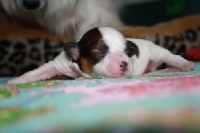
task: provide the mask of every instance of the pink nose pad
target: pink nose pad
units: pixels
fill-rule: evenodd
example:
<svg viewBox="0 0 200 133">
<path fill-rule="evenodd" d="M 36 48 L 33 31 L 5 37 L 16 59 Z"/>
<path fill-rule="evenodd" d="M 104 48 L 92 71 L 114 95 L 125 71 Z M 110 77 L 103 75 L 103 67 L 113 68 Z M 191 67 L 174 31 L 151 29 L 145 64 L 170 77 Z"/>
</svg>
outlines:
<svg viewBox="0 0 200 133">
<path fill-rule="evenodd" d="M 114 53 L 110 55 L 109 58 L 109 62 L 107 66 L 107 72 L 110 76 L 115 77 L 124 77 L 128 75 L 131 71 L 131 65 L 130 61 L 128 57 L 120 53 Z"/>
</svg>

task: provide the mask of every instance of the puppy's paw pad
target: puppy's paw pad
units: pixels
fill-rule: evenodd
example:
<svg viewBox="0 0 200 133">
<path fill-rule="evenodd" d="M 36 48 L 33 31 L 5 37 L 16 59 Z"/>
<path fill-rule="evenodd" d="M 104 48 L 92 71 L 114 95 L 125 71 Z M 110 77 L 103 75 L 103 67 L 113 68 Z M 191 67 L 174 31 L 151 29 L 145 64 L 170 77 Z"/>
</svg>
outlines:
<svg viewBox="0 0 200 133">
<path fill-rule="evenodd" d="M 185 65 L 184 66 L 182 70 L 183 71 L 190 71 L 194 70 L 194 64 L 195 66 L 194 62 L 190 61 Z"/>
</svg>

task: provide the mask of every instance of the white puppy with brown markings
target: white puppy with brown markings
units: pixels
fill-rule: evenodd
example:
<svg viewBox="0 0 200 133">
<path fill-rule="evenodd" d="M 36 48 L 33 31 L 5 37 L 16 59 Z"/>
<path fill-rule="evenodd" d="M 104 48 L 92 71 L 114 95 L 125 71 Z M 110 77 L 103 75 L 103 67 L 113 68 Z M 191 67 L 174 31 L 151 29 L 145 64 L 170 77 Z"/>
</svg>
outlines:
<svg viewBox="0 0 200 133">
<path fill-rule="evenodd" d="M 156 45 L 149 41 L 141 39 L 126 38 L 118 31 L 112 28 L 108 27 L 101 27 L 97 28 L 94 28 L 85 33 L 81 39 L 77 42 L 69 43 L 65 44 L 64 51 L 59 54 L 55 59 L 32 71 L 28 72 L 21 76 L 8 81 L 8 84 L 14 84 L 31 82 L 49 79 L 57 75 L 67 75 L 76 79 L 81 77 L 88 78 L 123 78 L 137 75 L 141 75 L 147 72 L 155 71 L 160 64 L 165 63 L 171 66 L 178 68 L 182 71 L 190 71 L 194 69 L 194 63 L 185 59 L 178 55 L 175 55 L 168 51 L 168 50 Z"/>
</svg>

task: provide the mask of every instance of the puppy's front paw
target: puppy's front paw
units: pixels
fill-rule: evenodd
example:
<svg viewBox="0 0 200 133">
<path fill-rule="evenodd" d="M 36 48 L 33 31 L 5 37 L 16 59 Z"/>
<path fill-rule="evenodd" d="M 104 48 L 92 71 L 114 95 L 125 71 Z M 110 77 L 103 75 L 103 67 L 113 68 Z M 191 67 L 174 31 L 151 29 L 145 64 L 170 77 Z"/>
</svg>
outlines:
<svg viewBox="0 0 200 133">
<path fill-rule="evenodd" d="M 11 79 L 7 81 L 7 84 L 10 85 L 18 84 L 18 80 L 17 82 L 15 79 Z"/>
<path fill-rule="evenodd" d="M 181 70 L 187 72 L 187 71 L 191 71 L 194 70 L 194 62 L 190 61 L 188 61 L 182 68 Z"/>
<path fill-rule="evenodd" d="M 13 85 L 17 84 L 26 83 L 26 81 L 24 80 L 19 79 L 21 78 L 14 78 L 7 81 L 8 86 L 9 85 Z"/>
</svg>

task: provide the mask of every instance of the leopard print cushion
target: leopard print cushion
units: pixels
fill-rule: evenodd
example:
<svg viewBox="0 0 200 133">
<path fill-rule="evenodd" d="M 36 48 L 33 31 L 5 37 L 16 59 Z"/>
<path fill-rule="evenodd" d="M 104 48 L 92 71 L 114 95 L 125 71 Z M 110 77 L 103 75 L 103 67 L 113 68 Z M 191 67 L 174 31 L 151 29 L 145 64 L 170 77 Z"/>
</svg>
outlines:
<svg viewBox="0 0 200 133">
<path fill-rule="evenodd" d="M 21 39 L 13 41 L 5 40 L 0 41 L 0 59 L 1 57 L 0 64 L 0 75 L 3 76 L 17 76 L 34 69 L 49 61 L 54 59 L 63 49 L 62 46 L 63 46 L 63 42 L 58 42 L 58 44 L 53 43 L 46 39 L 34 39 L 26 40 Z"/>
<path fill-rule="evenodd" d="M 181 55 L 181 56 L 185 57 L 185 54 L 186 50 L 193 48 L 200 47 L 200 27 L 198 27 L 194 29 L 189 29 L 177 35 L 171 35 L 173 36 L 167 35 L 161 35 L 159 34 L 152 37 L 147 38 L 147 39 L 152 41 L 156 44 L 161 46 L 167 49 L 172 52 L 172 53 Z"/>
</svg>

